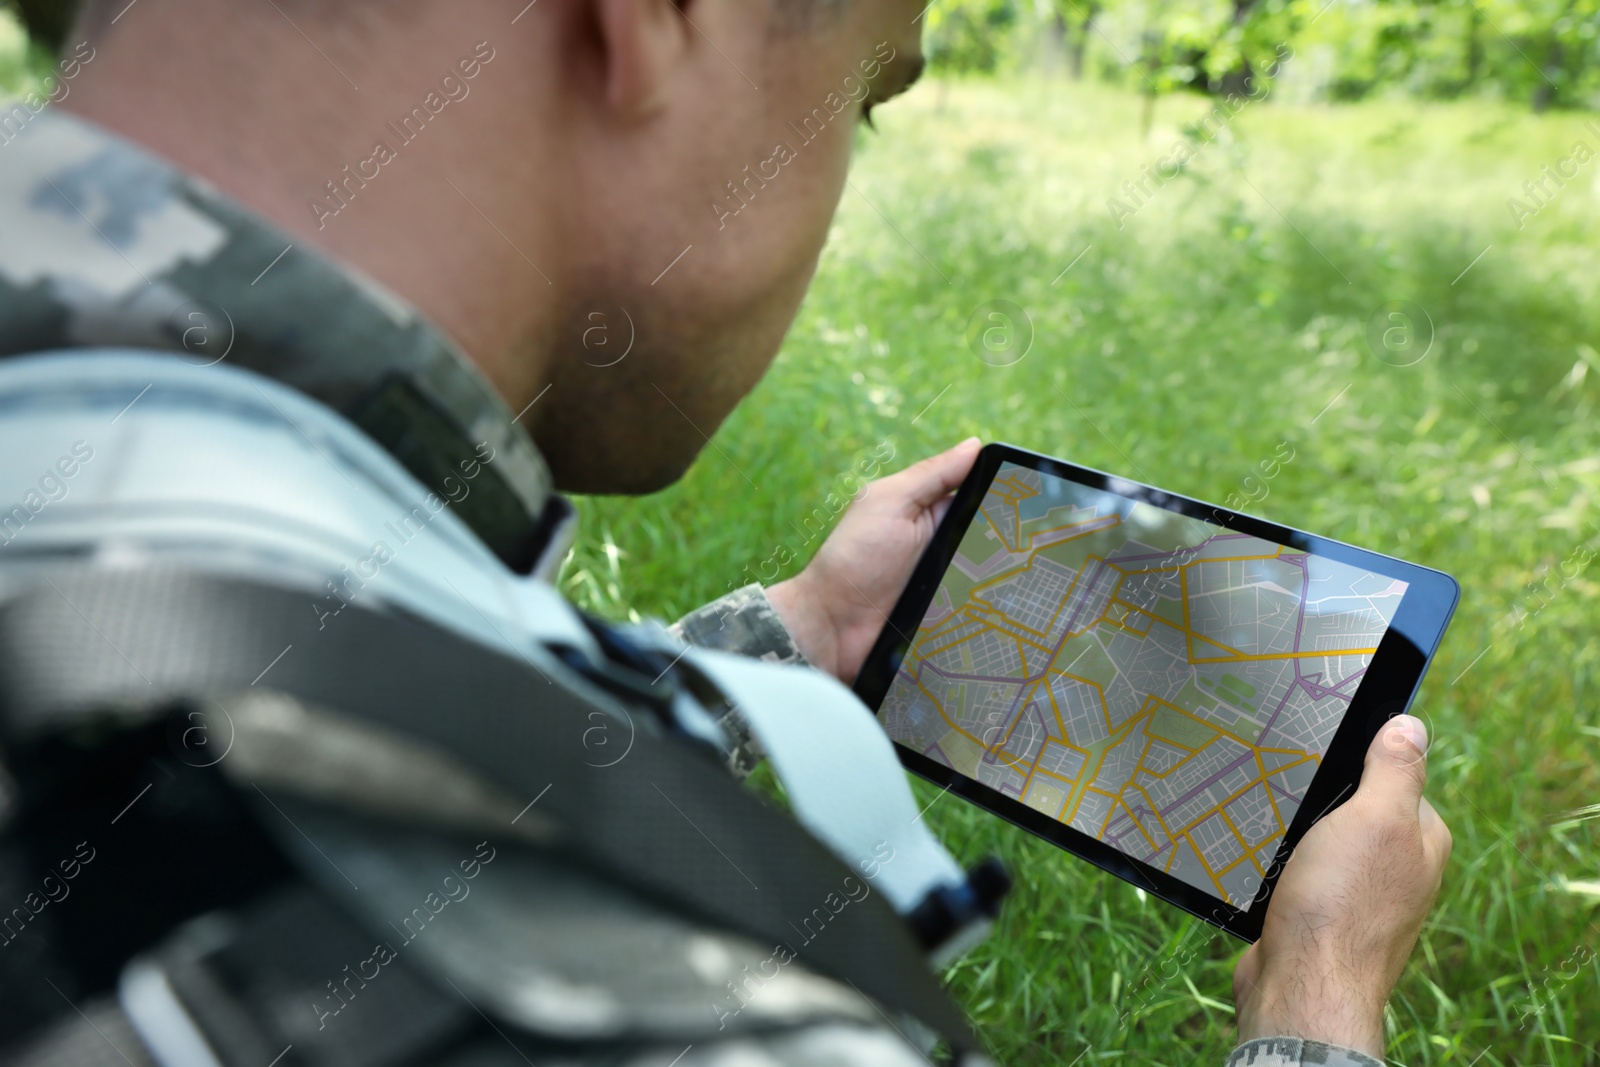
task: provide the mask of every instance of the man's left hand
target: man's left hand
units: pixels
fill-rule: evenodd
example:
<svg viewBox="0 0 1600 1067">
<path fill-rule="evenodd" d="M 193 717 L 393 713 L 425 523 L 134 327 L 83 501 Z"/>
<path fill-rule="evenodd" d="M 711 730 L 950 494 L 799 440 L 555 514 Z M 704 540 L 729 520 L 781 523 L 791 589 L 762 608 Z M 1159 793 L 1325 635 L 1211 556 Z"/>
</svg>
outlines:
<svg viewBox="0 0 1600 1067">
<path fill-rule="evenodd" d="M 851 684 L 950 504 L 952 492 L 968 474 L 982 444 L 975 437 L 893 475 L 868 484 L 801 574 L 767 589 L 768 597 L 800 650 L 813 665 Z"/>
</svg>

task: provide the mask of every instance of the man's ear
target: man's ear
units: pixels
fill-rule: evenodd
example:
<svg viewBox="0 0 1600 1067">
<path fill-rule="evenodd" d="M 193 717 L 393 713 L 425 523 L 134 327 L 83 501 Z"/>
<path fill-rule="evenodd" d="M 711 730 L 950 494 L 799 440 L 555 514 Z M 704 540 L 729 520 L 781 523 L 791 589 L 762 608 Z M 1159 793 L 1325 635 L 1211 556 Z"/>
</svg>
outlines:
<svg viewBox="0 0 1600 1067">
<path fill-rule="evenodd" d="M 623 115 L 638 117 L 650 114 L 663 105 L 679 65 L 688 59 L 691 28 L 677 0 L 593 0 L 604 53 L 606 98 L 608 105 Z"/>
</svg>

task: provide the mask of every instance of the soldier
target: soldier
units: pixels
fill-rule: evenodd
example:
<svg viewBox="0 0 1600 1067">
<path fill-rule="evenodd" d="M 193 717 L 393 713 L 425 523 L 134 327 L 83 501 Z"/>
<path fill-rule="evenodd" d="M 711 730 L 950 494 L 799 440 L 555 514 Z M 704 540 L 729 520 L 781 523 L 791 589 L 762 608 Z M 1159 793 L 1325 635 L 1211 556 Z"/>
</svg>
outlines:
<svg viewBox="0 0 1600 1067">
<path fill-rule="evenodd" d="M 937 948 L 992 910 L 915 820 L 893 819 L 910 797 L 871 721 L 828 676 L 852 679 L 977 449 L 970 441 L 873 484 L 796 579 L 746 587 L 664 630 L 611 628 L 573 614 L 547 585 L 572 536 L 571 509 L 556 491 L 644 493 L 673 483 L 770 363 L 805 291 L 841 190 L 855 122 L 917 79 L 921 4 L 912 0 L 483 0 L 220 5 L 199 0 L 90 0 L 70 19 L 56 3 L 23 4 L 38 26 L 68 27 L 46 87 L 0 113 L 0 351 L 0 482 L 17 503 L 0 518 L 0 753 L 0 904 L 23 903 L 2 922 L 0 1046 L 17 1062 L 162 1064 L 917 1063 L 937 1032 L 964 1054 L 973 1044 L 906 947 Z M 1279 885 L 1264 935 L 1235 972 L 1241 1043 L 1230 1064 L 1373 1063 L 1383 1054 L 1382 1009 L 1436 892 L 1450 836 L 1422 795 L 1424 734 L 1405 717 L 1375 742 L 1359 793 L 1309 833 Z M 808 834 L 744 797 L 701 753 L 745 770 L 769 747 Z M 820 761 L 790 708 L 835 746 Z M 867 773 L 837 776 L 828 760 L 858 753 Z"/>
</svg>

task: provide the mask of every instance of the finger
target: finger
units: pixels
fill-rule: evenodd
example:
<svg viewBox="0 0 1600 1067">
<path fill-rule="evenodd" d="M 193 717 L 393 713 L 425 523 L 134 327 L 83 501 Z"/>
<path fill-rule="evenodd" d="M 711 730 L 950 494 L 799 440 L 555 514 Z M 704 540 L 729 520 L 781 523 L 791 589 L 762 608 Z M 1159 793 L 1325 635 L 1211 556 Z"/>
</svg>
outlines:
<svg viewBox="0 0 1600 1067">
<path fill-rule="evenodd" d="M 931 507 L 958 487 L 969 472 L 981 447 L 981 441 L 976 437 L 971 437 L 946 451 L 923 460 L 884 480 L 901 497 L 909 508 L 923 510 Z"/>
<path fill-rule="evenodd" d="M 1358 795 L 1375 799 L 1396 812 L 1411 818 L 1419 818 L 1422 793 L 1426 778 L 1425 752 L 1428 744 L 1426 729 L 1420 720 L 1410 715 L 1399 715 L 1382 726 L 1368 748 Z"/>
</svg>

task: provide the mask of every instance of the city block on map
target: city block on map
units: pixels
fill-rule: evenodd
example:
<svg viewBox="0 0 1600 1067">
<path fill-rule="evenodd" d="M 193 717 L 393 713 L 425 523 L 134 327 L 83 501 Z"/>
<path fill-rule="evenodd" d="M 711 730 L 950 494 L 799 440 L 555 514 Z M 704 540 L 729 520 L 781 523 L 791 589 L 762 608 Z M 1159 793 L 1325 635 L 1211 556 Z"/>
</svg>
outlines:
<svg viewBox="0 0 1600 1067">
<path fill-rule="evenodd" d="M 1406 583 L 1010 464 L 998 471 L 884 700 L 882 719 L 892 739 L 1232 904 L 1243 905 L 1255 893 L 1406 590 Z"/>
</svg>

